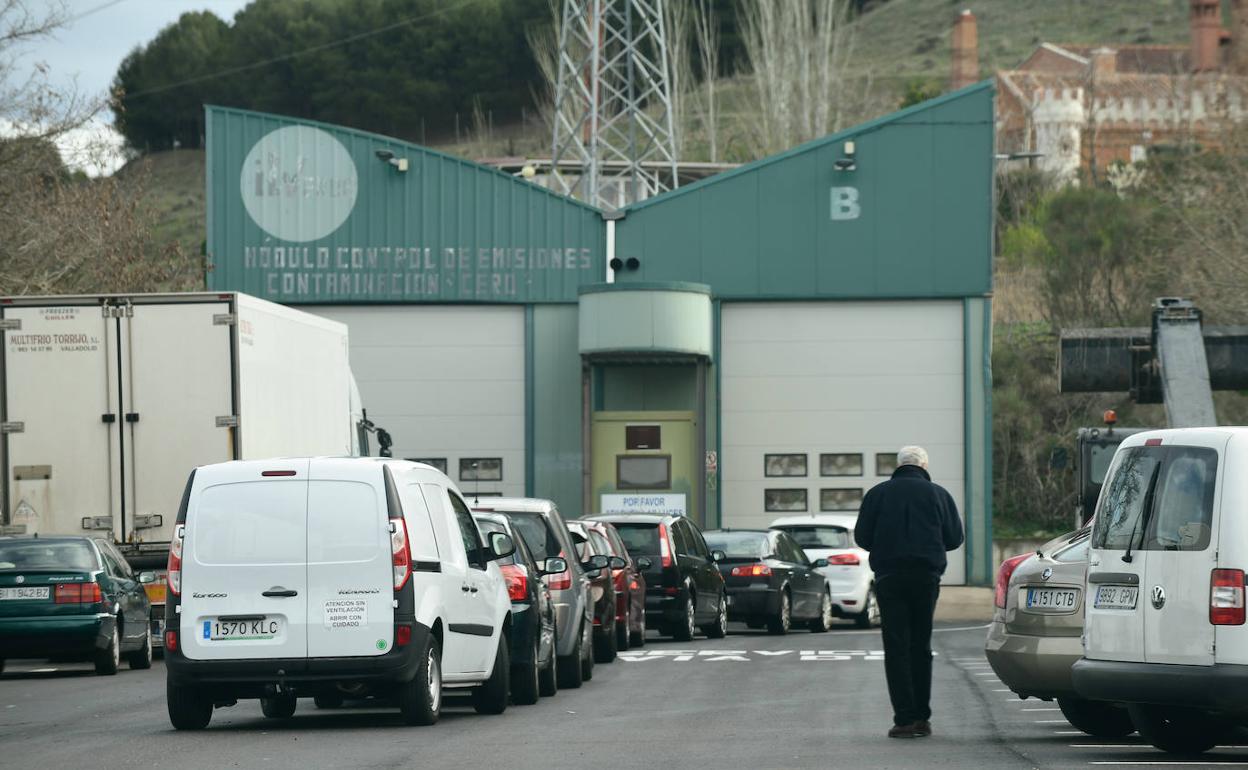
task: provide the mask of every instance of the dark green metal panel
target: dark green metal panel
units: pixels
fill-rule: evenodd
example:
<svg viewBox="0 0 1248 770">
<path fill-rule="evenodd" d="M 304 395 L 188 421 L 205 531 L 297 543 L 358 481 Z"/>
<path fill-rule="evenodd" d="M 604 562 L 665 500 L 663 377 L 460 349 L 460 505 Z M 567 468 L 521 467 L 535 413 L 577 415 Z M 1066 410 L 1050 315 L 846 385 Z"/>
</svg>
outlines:
<svg viewBox="0 0 1248 770">
<path fill-rule="evenodd" d="M 993 93 L 991 83 L 979 84 L 629 207 L 616 226 L 616 257 L 640 259 L 638 271 L 617 271 L 616 281 L 695 281 L 710 284 L 719 299 L 901 298 L 983 296 L 991 291 L 991 233 L 993 154 Z M 856 169 L 837 170 L 848 140 L 854 140 Z"/>
<path fill-rule="evenodd" d="M 605 225 L 598 210 L 495 170 L 382 136 L 305 121 L 218 107 L 207 107 L 207 126 L 209 286 L 215 290 L 238 290 L 280 302 L 575 302 L 579 285 L 601 281 L 605 274 Z M 408 162 L 405 172 L 378 153 Z"/>
</svg>

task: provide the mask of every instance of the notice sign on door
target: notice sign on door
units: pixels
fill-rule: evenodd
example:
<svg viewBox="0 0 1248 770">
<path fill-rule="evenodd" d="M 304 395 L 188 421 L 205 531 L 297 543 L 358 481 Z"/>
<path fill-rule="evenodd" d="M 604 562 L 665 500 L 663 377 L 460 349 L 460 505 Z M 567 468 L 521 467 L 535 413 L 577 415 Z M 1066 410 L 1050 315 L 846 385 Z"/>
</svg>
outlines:
<svg viewBox="0 0 1248 770">
<path fill-rule="evenodd" d="M 324 623 L 327 628 L 361 628 L 367 624 L 366 610 L 368 605 L 365 599 L 332 600 L 325 603 L 324 614 Z"/>
<path fill-rule="evenodd" d="M 686 516 L 687 512 L 686 494 L 603 494 L 601 498 L 601 513 L 648 513 Z"/>
</svg>

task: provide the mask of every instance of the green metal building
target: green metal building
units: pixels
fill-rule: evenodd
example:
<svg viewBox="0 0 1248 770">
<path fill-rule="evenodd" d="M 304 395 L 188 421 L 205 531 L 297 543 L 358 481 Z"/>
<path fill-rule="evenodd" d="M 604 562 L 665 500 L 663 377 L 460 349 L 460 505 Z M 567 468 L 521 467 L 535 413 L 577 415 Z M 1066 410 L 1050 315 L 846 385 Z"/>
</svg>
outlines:
<svg viewBox="0 0 1248 770">
<path fill-rule="evenodd" d="M 569 515 L 606 510 L 659 509 L 685 513 L 704 526 L 764 526 L 782 514 L 855 511 L 864 491 L 889 476 L 897 447 L 917 442 L 929 450 L 934 478 L 953 493 L 967 522 L 965 556 L 951 559 L 947 582 L 986 584 L 991 580 L 991 308 L 993 93 L 982 83 L 606 215 L 521 179 L 393 139 L 332 126 L 216 107 L 208 108 L 209 285 L 298 306 L 350 324 L 352 365 L 371 418 L 394 434 L 396 455 L 440 464 L 468 493 L 549 496 Z"/>
</svg>

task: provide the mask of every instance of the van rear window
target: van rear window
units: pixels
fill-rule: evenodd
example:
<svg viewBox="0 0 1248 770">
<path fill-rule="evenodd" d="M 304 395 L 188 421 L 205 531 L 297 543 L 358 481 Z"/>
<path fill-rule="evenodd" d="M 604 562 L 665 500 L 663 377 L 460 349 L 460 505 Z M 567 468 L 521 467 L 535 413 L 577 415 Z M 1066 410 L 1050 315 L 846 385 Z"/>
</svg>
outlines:
<svg viewBox="0 0 1248 770">
<path fill-rule="evenodd" d="M 1095 548 L 1115 550 L 1146 550 L 1197 551 L 1206 549 L 1210 543 L 1218 457 L 1215 450 L 1202 447 L 1169 446 L 1165 447 L 1134 447 L 1120 452 L 1112 467 L 1098 504 L 1093 544 Z"/>
<path fill-rule="evenodd" d="M 210 565 L 242 565 L 301 564 L 306 562 L 306 517 L 307 483 L 300 481 L 261 481 L 216 485 L 203 490 L 191 519 L 190 547 L 198 563 Z"/>
<path fill-rule="evenodd" d="M 309 482 L 307 525 L 308 536 L 307 559 L 310 564 L 366 562 L 375 558 L 389 540 L 388 531 L 383 541 L 381 527 L 387 523 L 387 514 L 383 509 L 374 488 L 368 484 L 350 481 L 317 480 Z"/>
</svg>

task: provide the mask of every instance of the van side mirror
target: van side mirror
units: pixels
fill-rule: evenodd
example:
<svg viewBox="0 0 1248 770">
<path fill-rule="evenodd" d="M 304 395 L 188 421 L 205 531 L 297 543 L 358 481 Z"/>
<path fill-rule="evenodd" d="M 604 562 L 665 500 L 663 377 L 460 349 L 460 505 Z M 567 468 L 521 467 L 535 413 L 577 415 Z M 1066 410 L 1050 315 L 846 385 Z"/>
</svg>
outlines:
<svg viewBox="0 0 1248 770">
<path fill-rule="evenodd" d="M 515 546 L 513 541 L 510 536 L 505 533 L 499 532 L 492 532 L 489 536 L 489 546 L 491 553 L 488 560 L 498 560 L 509 556 L 515 553 Z"/>
<path fill-rule="evenodd" d="M 727 557 L 726 553 L 722 550 L 717 549 L 711 551 L 710 554 L 712 561 L 717 563 L 722 561 L 726 559 Z"/>
<path fill-rule="evenodd" d="M 636 558 L 636 565 L 638 569 L 643 571 L 649 569 L 653 564 L 652 560 L 648 557 L 642 557 Z"/>
<path fill-rule="evenodd" d="M 609 559 L 609 567 L 612 569 L 622 569 L 628 567 L 628 561 L 621 557 L 617 556 L 611 556 Z"/>
<path fill-rule="evenodd" d="M 561 557 L 550 557 L 545 560 L 541 566 L 540 571 L 542 575 L 557 574 L 567 571 L 568 567 L 567 561 Z"/>
<path fill-rule="evenodd" d="M 155 572 L 149 571 L 144 571 L 139 573 L 138 580 L 141 584 L 148 584 L 156 582 L 156 576 Z"/>
</svg>

